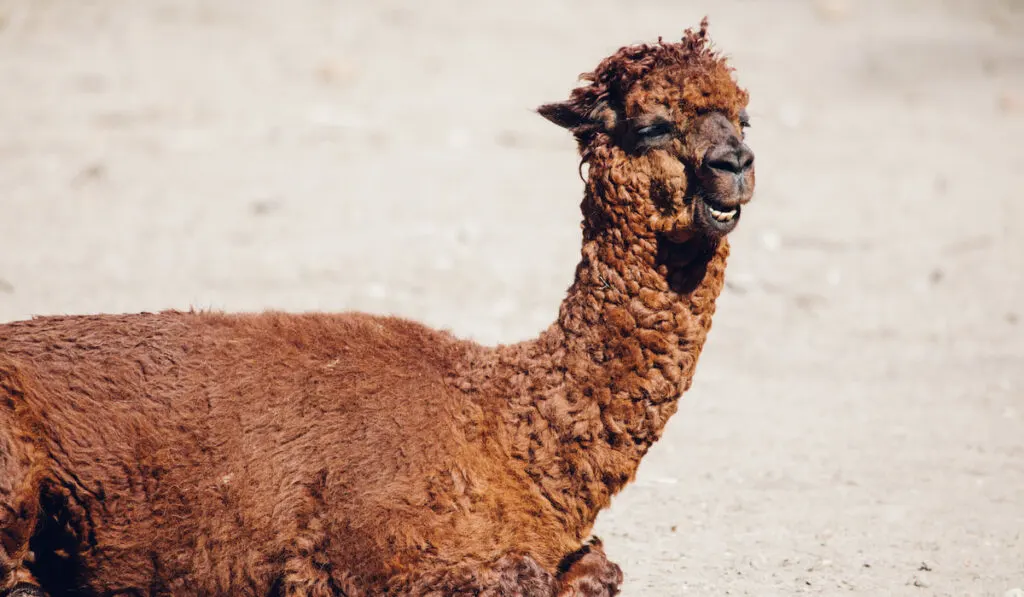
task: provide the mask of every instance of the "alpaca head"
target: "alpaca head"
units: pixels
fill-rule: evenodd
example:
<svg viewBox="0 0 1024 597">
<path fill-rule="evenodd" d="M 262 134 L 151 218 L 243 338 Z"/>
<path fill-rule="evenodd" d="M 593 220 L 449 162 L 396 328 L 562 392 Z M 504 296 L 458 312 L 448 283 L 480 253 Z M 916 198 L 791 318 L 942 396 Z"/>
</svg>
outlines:
<svg viewBox="0 0 1024 597">
<path fill-rule="evenodd" d="M 585 228 L 594 234 L 613 225 L 620 230 L 625 223 L 637 238 L 660 236 L 678 244 L 693 239 L 718 239 L 735 229 L 742 208 L 751 198 L 754 187 L 753 153 L 743 142 L 743 131 L 749 124 L 746 112 L 748 94 L 734 81 L 731 67 L 710 47 L 706 18 L 698 31 L 688 30 L 680 42 L 625 47 L 603 61 L 595 70 L 580 77 L 589 83 L 574 90 L 568 101 L 541 106 L 538 113 L 575 134 L 595 192 L 584 207 Z"/>
</svg>

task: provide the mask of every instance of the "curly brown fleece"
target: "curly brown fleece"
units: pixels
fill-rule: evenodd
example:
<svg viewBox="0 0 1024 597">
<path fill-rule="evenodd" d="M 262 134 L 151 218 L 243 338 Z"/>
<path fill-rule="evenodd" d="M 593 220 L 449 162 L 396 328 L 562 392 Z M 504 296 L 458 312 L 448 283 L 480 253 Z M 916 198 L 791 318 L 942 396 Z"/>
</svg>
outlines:
<svg viewBox="0 0 1024 597">
<path fill-rule="evenodd" d="M 628 142 L 628 123 L 660 110 L 682 126 L 703 112 L 718 111 L 737 126 L 747 99 L 722 58 L 709 50 L 705 24 L 678 43 L 624 48 L 603 62 L 568 102 L 541 107 L 542 114 L 575 132 L 589 170 L 584 198 L 582 259 L 556 322 L 533 341 L 487 348 L 407 320 L 363 314 L 253 314 L 185 313 L 51 317 L 0 325 L 0 589 L 57 595 L 378 595 L 599 596 L 616 594 L 622 572 L 605 558 L 599 540 L 585 543 L 599 511 L 626 485 L 689 387 L 723 281 L 728 245 L 723 237 L 701 233 L 690 205 L 692 171 L 707 146 L 697 133 L 680 136 L 675 160 L 662 151 L 640 152 Z"/>
</svg>

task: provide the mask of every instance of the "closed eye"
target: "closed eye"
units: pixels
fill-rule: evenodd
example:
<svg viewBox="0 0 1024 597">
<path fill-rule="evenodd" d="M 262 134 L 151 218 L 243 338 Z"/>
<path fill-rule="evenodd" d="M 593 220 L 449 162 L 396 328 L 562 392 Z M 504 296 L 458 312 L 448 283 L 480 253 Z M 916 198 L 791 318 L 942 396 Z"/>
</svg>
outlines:
<svg viewBox="0 0 1024 597">
<path fill-rule="evenodd" d="M 739 133 L 742 137 L 746 135 L 746 129 L 751 128 L 751 119 L 750 115 L 746 114 L 746 110 L 740 110 L 739 113 Z"/>
<path fill-rule="evenodd" d="M 660 137 L 669 136 L 674 132 L 674 128 L 672 124 L 668 122 L 658 122 L 639 128 L 636 132 L 639 137 L 645 141 L 652 141 Z"/>
<path fill-rule="evenodd" d="M 674 124 L 669 121 L 658 120 L 648 125 L 640 127 L 635 130 L 636 139 L 635 142 L 635 147 L 642 152 L 648 150 L 664 146 L 671 141 L 676 131 Z"/>
</svg>

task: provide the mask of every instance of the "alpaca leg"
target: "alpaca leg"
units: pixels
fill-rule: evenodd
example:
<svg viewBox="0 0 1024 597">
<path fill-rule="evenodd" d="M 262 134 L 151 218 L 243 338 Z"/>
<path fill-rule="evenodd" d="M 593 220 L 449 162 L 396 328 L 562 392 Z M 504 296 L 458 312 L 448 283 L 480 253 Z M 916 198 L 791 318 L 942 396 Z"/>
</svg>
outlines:
<svg viewBox="0 0 1024 597">
<path fill-rule="evenodd" d="M 558 597 L 611 597 L 618 594 L 623 577 L 620 567 L 606 558 L 601 541 L 596 538 L 576 552 L 567 557 L 560 567 L 560 573 L 558 577 Z"/>
<path fill-rule="evenodd" d="M 423 570 L 414 575 L 396 580 L 390 593 L 410 597 L 554 597 L 557 582 L 554 576 L 528 555 L 509 554 L 493 562 L 483 562 L 433 570 Z"/>
<path fill-rule="evenodd" d="M 15 443 L 3 433 L 6 429 L 0 428 L 0 595 L 16 596 L 43 595 L 27 567 L 30 556 L 29 542 L 35 529 L 39 514 L 39 483 L 33 480 L 42 476 L 30 474 L 31 468 L 18 453 Z"/>
<path fill-rule="evenodd" d="M 44 595 L 27 566 L 31 557 L 29 543 L 40 515 L 40 488 L 46 472 L 37 447 L 16 423 L 19 419 L 19 412 L 24 408 L 25 384 L 17 366 L 9 360 L 0 356 L 0 595 L 26 596 L 33 594 Z"/>
<path fill-rule="evenodd" d="M 19 583 L 12 589 L 6 593 L 2 593 L 3 597 L 47 597 L 46 593 L 36 585 L 27 583 Z"/>
<path fill-rule="evenodd" d="M 321 560 L 314 556 L 297 556 L 289 559 L 285 565 L 285 574 L 282 580 L 283 593 L 284 597 L 363 597 L 363 592 L 359 590 L 347 574 L 331 570 L 329 562 Z"/>
<path fill-rule="evenodd" d="M 326 525 L 315 512 L 325 510 L 319 490 L 313 489 L 310 494 L 310 500 L 302 502 L 303 511 L 298 512 L 296 526 L 285 534 L 291 538 L 285 549 L 287 555 L 284 565 L 284 573 L 281 579 L 282 596 L 287 597 L 363 597 L 364 593 L 355 584 L 345 569 L 334 566 L 332 559 L 332 546 Z"/>
</svg>

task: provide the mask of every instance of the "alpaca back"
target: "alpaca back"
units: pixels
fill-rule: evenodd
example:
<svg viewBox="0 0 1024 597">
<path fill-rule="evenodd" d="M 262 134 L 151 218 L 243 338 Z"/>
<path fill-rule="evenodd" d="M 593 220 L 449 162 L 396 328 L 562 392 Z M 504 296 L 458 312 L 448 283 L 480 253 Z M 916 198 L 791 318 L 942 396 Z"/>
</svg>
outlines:
<svg viewBox="0 0 1024 597">
<path fill-rule="evenodd" d="M 366 577 L 380 573 L 381 562 L 359 560 L 382 550 L 378 529 L 417 512 L 428 501 L 433 471 L 460 459 L 466 445 L 459 426 L 449 418 L 465 409 L 444 387 L 443 377 L 465 347 L 451 336 L 405 320 L 356 314 L 314 315 L 271 313 L 254 315 L 167 312 L 156 314 L 43 318 L 0 326 L 0 367 L 31 382 L 32 390 L 0 398 L 0 419 L 41 442 L 48 485 L 61 506 L 90 514 L 70 526 L 87 543 L 102 545 L 103 554 L 86 554 L 83 565 L 125 571 L 116 584 L 136 587 L 154 577 L 151 552 L 162 553 L 160 577 L 190 576 L 211 579 L 210 593 L 241 586 L 264 591 L 295 544 L 345 551 L 334 556 L 352 563 L 351 573 Z M 327 546 L 330 533 L 343 533 L 345 542 Z"/>
</svg>

